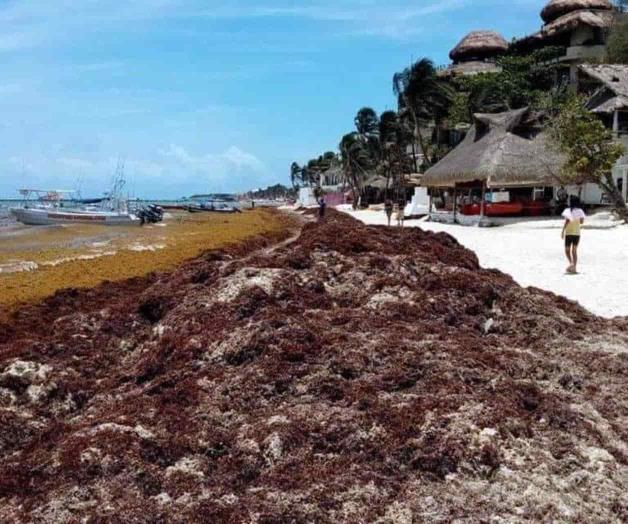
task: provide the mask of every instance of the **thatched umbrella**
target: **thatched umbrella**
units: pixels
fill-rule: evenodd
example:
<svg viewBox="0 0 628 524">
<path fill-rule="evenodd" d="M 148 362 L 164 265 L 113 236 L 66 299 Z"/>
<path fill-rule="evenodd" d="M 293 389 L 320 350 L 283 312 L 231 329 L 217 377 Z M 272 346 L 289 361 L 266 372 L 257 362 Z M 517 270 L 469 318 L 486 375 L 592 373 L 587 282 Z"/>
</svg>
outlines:
<svg viewBox="0 0 628 524">
<path fill-rule="evenodd" d="M 556 182 L 563 163 L 561 156 L 550 146 L 546 136 L 542 133 L 535 134 L 539 131 L 538 117 L 532 114 L 528 108 L 496 114 L 474 114 L 475 123 L 461 144 L 425 173 L 421 183 L 428 187 L 452 187 L 456 184 L 478 181 L 484 181 L 488 187 L 505 187 L 552 184 Z"/>
<path fill-rule="evenodd" d="M 546 23 L 550 23 L 560 17 L 573 12 L 583 10 L 606 10 L 611 11 L 613 10 L 613 6 L 610 0 L 551 0 L 544 8 L 541 13 L 541 17 Z"/>
<path fill-rule="evenodd" d="M 489 58 L 493 58 L 506 52 L 509 47 L 508 43 L 498 32 L 482 30 L 484 31 L 474 31 L 465 36 L 450 53 L 450 58 L 456 63 L 471 60 L 481 60 Z"/>
</svg>

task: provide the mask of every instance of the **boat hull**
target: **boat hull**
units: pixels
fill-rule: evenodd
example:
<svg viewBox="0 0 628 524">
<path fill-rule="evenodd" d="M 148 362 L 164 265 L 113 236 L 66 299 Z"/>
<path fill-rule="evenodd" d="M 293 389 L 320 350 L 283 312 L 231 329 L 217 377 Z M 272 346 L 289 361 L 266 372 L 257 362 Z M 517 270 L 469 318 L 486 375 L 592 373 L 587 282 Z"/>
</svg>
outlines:
<svg viewBox="0 0 628 524">
<path fill-rule="evenodd" d="M 511 203 L 486 203 L 484 209 L 484 215 L 491 217 L 502 217 L 517 216 L 521 215 L 524 209 L 523 205 L 518 202 L 513 202 Z M 481 208 L 480 204 L 468 204 L 461 207 L 461 214 L 469 216 L 476 216 L 481 214 Z"/>
<path fill-rule="evenodd" d="M 11 208 L 10 213 L 14 216 L 16 220 L 26 225 L 45 225 L 68 224 L 93 224 L 109 226 L 119 226 L 140 225 L 140 220 L 134 215 L 128 214 L 106 213 L 94 213 L 39 209 L 19 208 Z"/>
<path fill-rule="evenodd" d="M 241 211 L 236 208 L 211 208 L 193 207 L 191 206 L 187 208 L 188 212 L 193 213 L 210 213 L 229 214 L 240 213 Z"/>
</svg>

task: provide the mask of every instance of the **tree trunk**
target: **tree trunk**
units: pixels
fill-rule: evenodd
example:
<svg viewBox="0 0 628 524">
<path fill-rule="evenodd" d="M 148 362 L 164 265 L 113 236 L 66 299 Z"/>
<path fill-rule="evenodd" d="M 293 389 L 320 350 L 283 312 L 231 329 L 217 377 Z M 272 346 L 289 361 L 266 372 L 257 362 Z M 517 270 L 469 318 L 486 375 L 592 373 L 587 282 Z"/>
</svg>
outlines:
<svg viewBox="0 0 628 524">
<path fill-rule="evenodd" d="M 356 210 L 358 209 L 358 205 L 359 193 L 356 184 L 355 178 L 352 171 L 350 178 L 350 182 L 352 195 L 353 197 L 352 207 L 355 211 Z"/>
<path fill-rule="evenodd" d="M 418 141 L 424 158 L 425 163 L 429 162 L 427 149 L 420 131 L 420 127 L 419 126 L 418 121 L 413 114 L 413 118 L 415 125 L 414 131 L 415 137 Z"/>
<path fill-rule="evenodd" d="M 420 132 L 419 122 L 414 110 L 410 107 L 412 107 L 408 102 L 407 98 L 405 98 L 406 107 L 410 112 L 414 125 L 414 131 L 415 139 L 418 140 L 422 153 L 424 157 L 424 162 L 428 162 L 428 157 L 426 147 L 424 143 L 423 138 Z M 416 160 L 414 141 L 413 142 L 413 156 L 414 166 L 417 174 L 419 170 Z"/>
<path fill-rule="evenodd" d="M 599 185 L 609 198 L 617 214 L 624 222 L 628 223 L 628 208 L 622 194 L 617 186 L 613 177 L 612 173 L 607 173 Z"/>
<path fill-rule="evenodd" d="M 411 145 L 412 145 L 413 164 L 414 168 L 414 172 L 418 174 L 419 170 L 417 163 L 416 156 L 416 145 L 414 140 L 413 140 Z"/>
</svg>

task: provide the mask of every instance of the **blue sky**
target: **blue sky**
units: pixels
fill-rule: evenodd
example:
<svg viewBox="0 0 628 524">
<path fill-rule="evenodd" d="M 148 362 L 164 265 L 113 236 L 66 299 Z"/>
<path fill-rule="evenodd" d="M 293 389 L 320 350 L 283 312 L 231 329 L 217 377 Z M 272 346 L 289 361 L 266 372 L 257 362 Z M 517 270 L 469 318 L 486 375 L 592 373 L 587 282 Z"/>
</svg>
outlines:
<svg viewBox="0 0 628 524">
<path fill-rule="evenodd" d="M 107 189 L 119 158 L 124 161 L 129 190 L 138 197 L 171 198 L 202 191 L 240 191 L 277 182 L 287 183 L 290 162 L 303 162 L 327 150 L 334 150 L 342 134 L 351 130 L 355 111 L 367 104 L 379 111 L 396 108 L 391 86 L 392 75 L 418 57 L 429 56 L 438 64 L 448 63 L 447 53 L 468 30 L 497 29 L 508 39 L 537 30 L 544 0 L 378 0 L 315 0 L 298 2 L 283 0 L 0 0 L 0 196 L 13 196 L 18 187 L 73 188 L 80 182 L 83 194 L 96 195 Z"/>
</svg>

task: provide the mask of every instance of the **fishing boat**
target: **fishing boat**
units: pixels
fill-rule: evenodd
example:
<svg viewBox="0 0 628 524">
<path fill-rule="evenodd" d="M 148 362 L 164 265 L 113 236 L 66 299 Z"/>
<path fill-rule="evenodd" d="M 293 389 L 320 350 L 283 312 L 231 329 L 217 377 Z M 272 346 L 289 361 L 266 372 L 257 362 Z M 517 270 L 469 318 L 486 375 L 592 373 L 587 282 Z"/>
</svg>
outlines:
<svg viewBox="0 0 628 524">
<path fill-rule="evenodd" d="M 31 208 L 11 208 L 10 213 L 14 216 L 16 220 L 26 225 L 48 225 L 78 223 L 108 225 L 140 225 L 140 220 L 136 215 L 129 213 L 123 213 L 112 211 L 92 211 L 76 209 L 66 209 L 39 207 Z"/>
<path fill-rule="evenodd" d="M 224 205 L 217 205 L 213 204 L 211 205 L 202 205 L 188 206 L 187 208 L 188 212 L 193 213 L 219 213 L 226 214 L 241 213 L 240 209 L 234 206 Z"/>
<path fill-rule="evenodd" d="M 121 185 L 116 183 L 112 192 L 105 198 L 99 200 L 98 204 L 94 203 L 85 205 L 68 197 L 73 191 L 53 190 L 21 189 L 20 193 L 24 199 L 22 206 L 9 208 L 10 214 L 18 221 L 26 225 L 88 224 L 97 224 L 110 226 L 119 225 L 140 225 L 142 220 L 128 209 L 128 202 L 118 197 L 117 189 L 121 189 Z"/>
<path fill-rule="evenodd" d="M 211 212 L 212 213 L 225 213 L 229 214 L 242 212 L 236 199 L 229 195 L 224 195 L 193 195 L 190 199 L 192 202 L 187 206 L 187 210 L 191 213 Z"/>
</svg>

